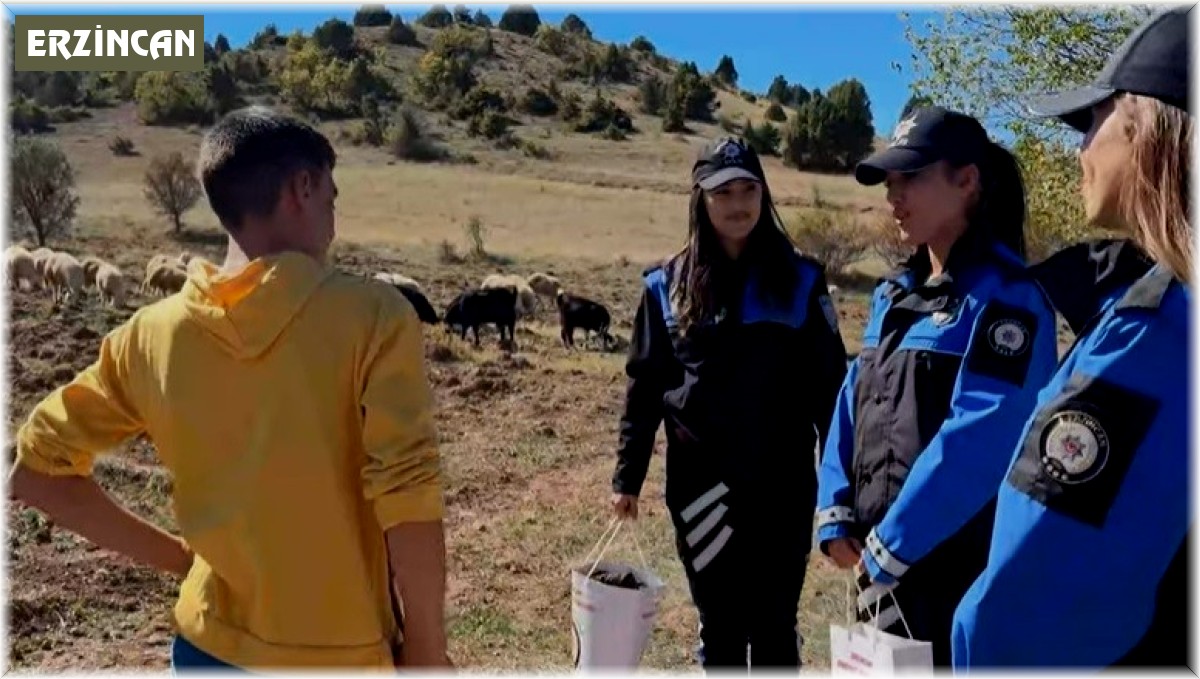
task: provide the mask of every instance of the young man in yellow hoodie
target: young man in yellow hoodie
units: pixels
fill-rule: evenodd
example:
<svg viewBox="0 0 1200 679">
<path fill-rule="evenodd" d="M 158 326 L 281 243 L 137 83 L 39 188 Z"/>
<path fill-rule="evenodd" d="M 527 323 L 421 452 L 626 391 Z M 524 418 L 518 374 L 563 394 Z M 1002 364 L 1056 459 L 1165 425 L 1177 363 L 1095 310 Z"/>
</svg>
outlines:
<svg viewBox="0 0 1200 679">
<path fill-rule="evenodd" d="M 40 402 L 17 433 L 17 460 L 9 481 L 16 498 L 48 513 L 57 524 L 144 564 L 185 577 L 174 613 L 178 633 L 172 651 L 173 665 L 247 668 L 448 666 L 444 622 L 445 562 L 442 491 L 430 388 L 426 379 L 420 323 L 406 299 L 385 284 L 338 272 L 324 262 L 334 235 L 334 152 L 327 138 L 300 121 L 258 107 L 230 113 L 206 134 L 200 150 L 199 169 L 210 205 L 229 234 L 228 255 L 222 267 L 194 259 L 182 292 L 142 308 L 104 338 L 97 362 Z M 138 434 L 148 434 L 174 479 L 172 498 L 182 537 L 172 536 L 122 509 L 92 478 L 93 458 Z M 399 628 L 392 595 L 393 584 L 403 603 L 403 646 L 393 653 Z"/>
</svg>

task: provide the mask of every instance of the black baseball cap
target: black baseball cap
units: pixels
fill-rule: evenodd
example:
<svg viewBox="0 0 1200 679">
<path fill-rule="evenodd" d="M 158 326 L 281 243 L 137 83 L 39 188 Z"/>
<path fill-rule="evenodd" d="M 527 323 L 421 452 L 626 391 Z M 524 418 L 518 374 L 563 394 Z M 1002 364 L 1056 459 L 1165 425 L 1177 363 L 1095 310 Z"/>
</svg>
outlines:
<svg viewBox="0 0 1200 679">
<path fill-rule="evenodd" d="M 856 165 L 855 176 L 860 184 L 870 186 L 882 183 L 889 171 L 908 173 L 917 172 L 941 160 L 950 160 L 960 165 L 981 159 L 989 141 L 987 134 L 978 120 L 965 114 L 936 106 L 917 108 L 897 125 L 887 148 L 873 154 Z"/>
<path fill-rule="evenodd" d="M 745 179 L 765 184 L 765 174 L 757 154 L 742 139 L 733 137 L 721 137 L 711 141 L 701 149 L 694 164 L 692 173 L 693 185 L 706 190 L 711 190 L 736 179 Z"/>
<path fill-rule="evenodd" d="M 1026 103 L 1027 112 L 1036 117 L 1057 117 L 1078 131 L 1086 133 L 1091 126 L 1092 108 L 1118 92 L 1126 92 L 1150 97 L 1185 111 L 1189 110 L 1190 55 L 1189 48 L 1189 19 L 1191 6 L 1171 8 L 1157 13 L 1130 35 L 1123 44 L 1110 58 L 1103 69 L 1091 84 L 1068 91 L 1033 96 Z"/>
</svg>

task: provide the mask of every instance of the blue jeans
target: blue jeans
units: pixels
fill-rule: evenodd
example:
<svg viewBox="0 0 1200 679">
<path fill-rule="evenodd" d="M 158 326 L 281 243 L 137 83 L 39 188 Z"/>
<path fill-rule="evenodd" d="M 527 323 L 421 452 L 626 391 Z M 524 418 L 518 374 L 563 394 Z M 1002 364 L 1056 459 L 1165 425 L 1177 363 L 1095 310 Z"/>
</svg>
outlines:
<svg viewBox="0 0 1200 679">
<path fill-rule="evenodd" d="M 220 660 L 199 649 L 181 636 L 175 635 L 171 650 L 171 669 L 172 673 L 186 672 L 194 670 L 203 672 L 218 671 L 241 671 L 240 668 Z"/>
</svg>

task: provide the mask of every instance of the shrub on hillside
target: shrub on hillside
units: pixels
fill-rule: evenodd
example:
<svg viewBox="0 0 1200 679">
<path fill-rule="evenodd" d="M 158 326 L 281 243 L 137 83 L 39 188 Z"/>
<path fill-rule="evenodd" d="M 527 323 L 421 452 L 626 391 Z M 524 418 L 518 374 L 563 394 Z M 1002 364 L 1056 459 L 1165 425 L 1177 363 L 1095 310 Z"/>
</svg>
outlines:
<svg viewBox="0 0 1200 679">
<path fill-rule="evenodd" d="M 542 24 L 534 34 L 534 43 L 536 48 L 546 53 L 560 57 L 568 57 L 571 53 L 573 44 L 570 36 L 563 31 L 555 28 L 548 24 Z"/>
<path fill-rule="evenodd" d="M 135 90 L 135 97 L 139 117 L 146 125 L 164 125 L 202 123 L 211 119 L 207 106 L 208 93 L 200 74 L 182 71 L 147 71 L 139 77 Z"/>
<path fill-rule="evenodd" d="M 561 23 L 561 28 L 564 32 L 582 37 L 588 40 L 592 39 L 592 33 L 586 23 L 574 13 L 567 15 Z"/>
<path fill-rule="evenodd" d="M 772 102 L 767 108 L 764 113 L 766 120 L 777 122 L 782 122 L 787 120 L 786 112 L 783 109 L 778 103 Z"/>
<path fill-rule="evenodd" d="M 532 5 L 511 5 L 503 14 L 498 24 L 500 30 L 516 33 L 530 37 L 534 36 L 541 23 L 538 13 Z"/>
<path fill-rule="evenodd" d="M 768 121 L 764 121 L 760 126 L 756 126 L 751 122 L 747 122 L 742 134 L 748 145 L 760 155 L 778 156 L 781 140 L 781 134 L 778 128 Z"/>
<path fill-rule="evenodd" d="M 137 155 L 134 143 L 129 138 L 117 135 L 109 142 L 108 147 L 115 156 L 125 157 L 129 157 Z"/>
<path fill-rule="evenodd" d="M 506 98 L 498 91 L 488 86 L 478 85 L 468 92 L 451 110 L 451 116 L 459 120 L 471 118 L 489 112 L 506 113 L 509 109 Z"/>
<path fill-rule="evenodd" d="M 53 142 L 46 139 L 21 136 L 13 140 L 10 161 L 10 214 L 13 227 L 28 229 L 29 236 L 40 246 L 45 246 L 49 238 L 69 235 L 79 202 L 75 189 L 75 173 L 65 153 Z"/>
<path fill-rule="evenodd" d="M 536 116 L 554 116 L 558 111 L 558 104 L 552 96 L 546 92 L 536 87 L 533 87 L 526 90 L 521 99 L 519 105 L 520 110 L 528 114 Z"/>
<path fill-rule="evenodd" d="M 338 19 L 331 19 L 314 28 L 311 39 L 321 48 L 342 59 L 351 59 L 356 55 L 357 49 L 355 44 L 353 27 L 349 24 Z"/>
<path fill-rule="evenodd" d="M 392 20 L 388 28 L 387 38 L 390 43 L 398 45 L 411 46 L 420 46 L 415 32 L 412 27 L 405 23 L 400 16 L 395 16 Z"/>
<path fill-rule="evenodd" d="M 257 49 L 262 49 L 286 45 L 288 37 L 280 34 L 274 24 L 268 24 L 264 29 L 255 35 L 251 42 L 251 47 Z"/>
<path fill-rule="evenodd" d="M 568 121 L 574 120 L 580 116 L 582 112 L 582 99 L 576 92 L 567 92 L 560 98 L 559 105 L 558 115 L 561 120 Z"/>
<path fill-rule="evenodd" d="M 22 96 L 16 96 L 9 103 L 10 126 L 12 130 L 21 133 L 34 133 L 45 132 L 49 130 L 49 114 L 45 109 L 32 101 Z"/>
<path fill-rule="evenodd" d="M 182 231 L 182 215 L 196 204 L 202 196 L 202 187 L 191 166 L 179 151 L 171 154 L 153 158 L 144 176 L 144 196 L 156 213 L 171 218 L 175 233 Z"/>
<path fill-rule="evenodd" d="M 830 274 L 841 274 L 848 266 L 861 259 L 870 246 L 870 236 L 847 213 L 832 209 L 818 208 L 799 211 L 796 215 L 795 224 L 790 230 L 791 236 L 801 251 L 821 261 Z"/>
<path fill-rule="evenodd" d="M 639 107 L 642 113 L 650 115 L 662 115 L 667 102 L 667 84 L 657 76 L 652 76 L 641 83 L 638 88 Z"/>
<path fill-rule="evenodd" d="M 494 140 L 500 139 L 508 135 L 510 123 L 509 119 L 502 114 L 492 110 L 478 112 L 469 119 L 467 132 L 471 136 Z"/>
<path fill-rule="evenodd" d="M 575 126 L 575 131 L 583 133 L 602 132 L 611 127 L 622 132 L 630 132 L 634 130 L 631 117 L 613 102 L 604 98 L 598 92 L 582 112 Z"/>
<path fill-rule="evenodd" d="M 430 46 L 430 51 L 440 56 L 458 58 L 468 58 L 472 64 L 493 55 L 493 46 L 489 33 L 461 26 L 454 26 L 438 33 L 434 38 Z"/>
<path fill-rule="evenodd" d="M 493 23 L 489 16 L 484 13 L 482 9 L 478 9 L 473 18 L 472 23 L 477 27 L 488 29 L 493 28 Z"/>
<path fill-rule="evenodd" d="M 417 23 L 427 27 L 436 29 L 449 27 L 454 23 L 453 16 L 449 10 L 444 5 L 436 4 L 431 7 L 424 15 L 417 19 Z"/>
<path fill-rule="evenodd" d="M 355 14 L 353 20 L 353 25 L 368 27 L 387 26 L 393 21 L 393 15 L 382 5 L 363 5 Z"/>
<path fill-rule="evenodd" d="M 656 53 L 656 49 L 652 42 L 643 36 L 639 35 L 632 40 L 630 44 L 630 48 L 636 51 L 651 54 Z"/>
<path fill-rule="evenodd" d="M 446 151 L 437 145 L 425 135 L 422 125 L 416 113 L 405 106 L 396 114 L 388 126 L 383 139 L 390 152 L 397 158 L 419 162 L 430 162 L 444 160 L 448 155 Z"/>
<path fill-rule="evenodd" d="M 683 118 L 707 122 L 713 121 L 713 112 L 717 107 L 716 94 L 708 80 L 702 77 L 694 63 L 689 62 L 680 67 L 676 72 L 670 85 L 669 97 L 683 106 Z"/>
</svg>

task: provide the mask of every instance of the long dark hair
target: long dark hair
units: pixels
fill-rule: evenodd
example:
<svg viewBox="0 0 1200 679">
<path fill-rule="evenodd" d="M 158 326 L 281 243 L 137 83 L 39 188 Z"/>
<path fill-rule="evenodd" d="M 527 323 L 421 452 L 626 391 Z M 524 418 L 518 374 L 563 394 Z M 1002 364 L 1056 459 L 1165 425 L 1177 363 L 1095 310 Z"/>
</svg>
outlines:
<svg viewBox="0 0 1200 679">
<path fill-rule="evenodd" d="M 981 158 L 973 161 L 947 164 L 957 169 L 973 162 L 979 170 L 980 189 L 978 199 L 970 210 L 968 216 L 968 229 L 972 234 L 1002 244 L 1023 260 L 1026 256 L 1025 226 L 1027 219 L 1027 205 L 1022 170 L 1016 157 L 1003 146 L 988 140 Z"/>
<path fill-rule="evenodd" d="M 703 190 L 696 186 L 692 192 L 689 205 L 689 241 L 677 256 L 671 291 L 671 300 L 683 332 L 714 317 L 717 311 L 716 290 L 729 274 L 729 259 L 723 250 L 706 208 Z M 759 220 L 751 231 L 740 257 L 756 274 L 760 283 L 759 291 L 773 301 L 785 304 L 791 300 L 797 281 L 797 272 L 793 261 L 794 244 L 785 231 L 766 184 L 762 183 L 762 200 Z"/>
</svg>

